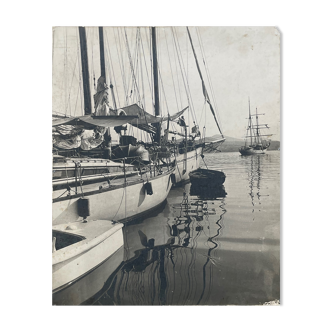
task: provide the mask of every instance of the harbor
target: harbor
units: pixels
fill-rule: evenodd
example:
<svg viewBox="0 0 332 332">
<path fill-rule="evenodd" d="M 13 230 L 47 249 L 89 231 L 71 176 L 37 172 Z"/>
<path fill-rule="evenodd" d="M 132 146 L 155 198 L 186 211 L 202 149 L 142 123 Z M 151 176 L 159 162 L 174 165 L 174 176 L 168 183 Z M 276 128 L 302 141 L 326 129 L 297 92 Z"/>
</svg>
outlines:
<svg viewBox="0 0 332 332">
<path fill-rule="evenodd" d="M 275 183 L 280 175 L 279 161 L 280 151 L 272 151 L 268 154 L 242 157 L 236 152 L 230 152 L 206 155 L 206 163 L 210 169 L 219 170 L 221 163 L 227 176 L 219 197 L 207 198 L 190 194 L 191 183 L 171 189 L 165 204 L 149 216 L 124 225 L 123 230 L 124 246 L 106 261 L 89 274 L 53 297 L 54 304 L 70 304 L 103 305 L 259 305 L 269 301 L 274 301 L 280 297 L 280 250 L 279 201 L 280 187 Z"/>
<path fill-rule="evenodd" d="M 234 152 L 222 151 L 227 138 L 224 134 L 222 118 L 204 45 L 200 29 L 191 27 L 149 28 L 60 27 L 54 30 L 54 64 L 62 78 L 61 88 L 55 86 L 62 98 L 55 98 L 52 116 L 52 153 L 53 157 L 52 202 L 52 296 L 54 305 L 261 305 L 280 300 L 280 253 L 279 202 L 280 152 L 271 147 L 271 133 L 265 134 L 268 124 L 258 124 L 258 112 L 252 113 L 249 106 L 249 118 L 244 144 Z"/>
</svg>

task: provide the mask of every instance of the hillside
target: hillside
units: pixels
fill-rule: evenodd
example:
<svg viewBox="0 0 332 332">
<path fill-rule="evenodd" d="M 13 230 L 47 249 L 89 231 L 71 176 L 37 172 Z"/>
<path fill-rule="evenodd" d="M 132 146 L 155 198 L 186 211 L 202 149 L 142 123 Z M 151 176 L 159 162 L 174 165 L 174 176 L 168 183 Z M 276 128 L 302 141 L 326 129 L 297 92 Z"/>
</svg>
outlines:
<svg viewBox="0 0 332 332">
<path fill-rule="evenodd" d="M 213 146 L 213 148 L 208 148 L 208 146 L 205 150 L 206 153 L 213 152 L 219 152 L 215 150 L 217 149 L 221 152 L 237 152 L 242 145 L 244 144 L 244 140 L 236 138 L 225 136 L 226 139 L 225 142 L 218 146 Z M 279 147 L 280 149 L 280 141 L 273 141 L 272 139 L 270 146 L 268 150 L 278 150 Z M 205 139 L 206 143 L 211 142 L 220 138 L 220 135 L 215 135 L 211 137 L 208 137 Z"/>
</svg>

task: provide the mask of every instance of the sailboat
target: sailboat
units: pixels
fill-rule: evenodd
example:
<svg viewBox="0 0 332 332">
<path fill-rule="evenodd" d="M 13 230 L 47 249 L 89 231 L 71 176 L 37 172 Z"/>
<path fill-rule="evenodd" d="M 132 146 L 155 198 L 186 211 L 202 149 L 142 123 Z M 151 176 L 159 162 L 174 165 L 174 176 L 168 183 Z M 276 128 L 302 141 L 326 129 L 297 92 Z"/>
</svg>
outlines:
<svg viewBox="0 0 332 332">
<path fill-rule="evenodd" d="M 249 113 L 248 124 L 245 139 L 245 145 L 240 147 L 239 152 L 243 155 L 265 154 L 267 150 L 270 145 L 270 140 L 263 137 L 268 138 L 272 136 L 271 134 L 267 135 L 261 133 L 261 129 L 269 129 L 268 124 L 259 124 L 258 120 L 260 115 L 265 115 L 263 114 L 258 114 L 256 109 L 256 114 L 251 114 L 250 105 L 250 99 L 249 102 Z M 256 118 L 256 124 L 254 124 L 253 118 Z"/>
<path fill-rule="evenodd" d="M 112 161 L 108 158 L 95 158 L 81 154 L 82 150 L 89 151 L 106 142 L 105 153 L 110 144 L 109 127 L 121 126 L 138 117 L 127 115 L 122 110 L 113 111 L 108 108 L 107 97 L 108 87 L 104 79 L 105 67 L 104 55 L 101 51 L 101 76 L 99 80 L 94 100 L 95 104 L 95 112 L 91 113 L 91 94 L 89 84 L 89 70 L 85 27 L 80 27 L 79 31 L 84 97 L 84 116 L 55 116 L 52 124 L 53 134 L 53 180 L 52 215 L 52 267 L 53 275 L 52 286 L 53 296 L 95 269 L 100 264 L 113 255 L 123 246 L 122 222 L 126 222 L 145 214 L 161 205 L 166 199 L 172 185 L 171 176 L 175 169 L 170 165 L 164 167 L 151 163 L 146 167 L 135 166 L 127 162 L 126 158 L 121 159 L 121 164 Z M 103 40 L 103 28 L 99 28 L 101 48 Z"/>
<path fill-rule="evenodd" d="M 179 78 L 177 83 L 172 76 L 173 83 L 169 85 L 174 88 L 176 99 L 181 93 L 183 100 L 187 99 L 188 105 L 181 105 L 181 111 L 177 101 L 177 112 L 170 114 L 168 106 L 170 98 L 165 92 L 162 75 L 161 64 L 161 41 L 157 42 L 163 28 L 152 27 L 147 29 L 136 27 L 135 47 L 130 48 L 130 43 L 127 37 L 126 29 L 112 28 L 113 32 L 117 31 L 119 36 L 114 39 L 114 44 L 119 46 L 117 53 L 120 70 L 118 76 L 122 76 L 123 90 L 127 92 L 125 96 L 126 101 L 136 98 L 137 102 L 117 108 L 120 99 L 114 91 L 118 91 L 120 84 L 109 84 L 113 101 L 114 109 L 118 113 L 135 119 L 129 119 L 126 125 L 117 124 L 114 129 L 119 136 L 119 144 L 112 143 L 109 150 L 111 161 L 120 162 L 126 157 L 127 162 L 141 166 L 146 165 L 152 162 L 169 167 L 176 165 L 173 180 L 174 185 L 189 180 L 189 173 L 197 169 L 204 155 L 203 151 L 206 145 L 205 140 L 205 127 L 200 128 L 197 122 L 191 129 L 190 123 L 194 118 L 193 103 L 190 93 L 188 79 L 185 72 L 185 67 L 181 53 L 180 47 L 174 28 L 168 29 L 172 32 L 174 44 L 174 58 L 178 60 L 170 64 L 170 70 L 164 71 L 165 76 L 169 76 L 172 69 L 179 71 L 175 74 L 183 78 L 182 91 L 180 87 Z M 221 136 L 215 143 L 221 144 L 225 139 L 223 135 L 203 77 L 198 58 L 195 51 L 189 28 L 185 28 L 198 73 L 194 80 L 199 80 L 202 87 L 204 104 L 208 106 L 216 123 Z M 103 153 L 102 149 L 92 149 L 86 152 L 81 151 L 82 154 L 98 157 Z M 154 114 L 147 113 L 148 101 L 147 94 L 151 94 L 152 107 Z M 143 41 L 144 33 L 150 33 L 150 41 Z M 131 83 L 126 82 L 126 69 L 131 76 Z M 112 68 L 113 80 L 121 81 Z M 151 73 L 147 67 L 150 59 L 151 65 Z M 168 44 L 165 31 L 164 43 Z M 150 56 L 145 59 L 145 51 Z M 170 62 L 174 61 L 168 53 Z M 207 64 L 203 57 L 203 65 Z M 144 134 L 145 138 L 142 139 L 142 130 Z M 149 85 L 150 91 L 146 92 L 147 88 Z M 143 48 L 149 47 L 148 52 Z M 132 36 L 135 30 L 131 29 Z M 133 130 L 137 131 L 135 136 Z M 127 59 L 122 58 L 127 55 Z"/>
<path fill-rule="evenodd" d="M 175 178 L 175 184 L 180 184 L 184 182 L 189 181 L 191 173 L 199 168 L 200 162 L 204 157 L 203 151 L 206 146 L 211 144 L 211 143 L 220 145 L 226 140 L 221 130 L 221 128 L 217 119 L 216 113 L 211 102 L 198 60 L 193 43 L 190 31 L 187 26 L 186 29 L 195 61 L 200 80 L 201 80 L 203 96 L 206 104 L 208 104 L 220 134 L 220 139 L 217 140 L 208 144 L 205 143 L 205 136 L 203 139 L 198 125 L 194 123 L 194 126 L 191 131 L 191 135 L 188 135 L 187 130 L 187 126 L 182 115 L 178 123 L 184 130 L 183 140 L 174 150 L 173 157 L 176 161 Z M 178 133 L 170 131 L 168 133 L 178 134 Z M 199 138 L 199 141 L 195 141 L 195 138 Z M 203 61 L 205 65 L 204 58 Z"/>
</svg>

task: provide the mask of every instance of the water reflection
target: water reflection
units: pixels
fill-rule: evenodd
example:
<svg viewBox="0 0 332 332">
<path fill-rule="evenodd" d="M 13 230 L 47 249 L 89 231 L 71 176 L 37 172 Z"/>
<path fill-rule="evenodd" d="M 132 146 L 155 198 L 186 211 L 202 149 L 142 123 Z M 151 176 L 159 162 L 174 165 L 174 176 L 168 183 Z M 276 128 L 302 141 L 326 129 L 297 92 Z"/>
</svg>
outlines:
<svg viewBox="0 0 332 332">
<path fill-rule="evenodd" d="M 261 166 L 261 158 L 266 156 L 262 155 L 252 155 L 245 157 L 250 159 L 250 166 L 247 171 L 248 176 L 249 188 L 250 190 L 249 195 L 251 198 L 251 203 L 253 207 L 252 211 L 254 214 L 254 208 L 256 204 L 261 204 L 260 200 L 261 196 L 260 194 Z"/>
<path fill-rule="evenodd" d="M 171 198 L 164 210 L 155 217 L 145 219 L 143 223 L 133 224 L 126 228 L 125 247 L 127 260 L 119 268 L 116 274 L 110 277 L 102 291 L 98 295 L 98 299 L 93 303 L 104 305 L 116 304 L 139 305 L 155 304 L 159 305 L 180 304 L 202 304 L 207 303 L 211 293 L 214 270 L 218 267 L 219 263 L 213 255 L 213 251 L 220 246 L 219 236 L 221 236 L 223 227 L 223 216 L 225 212 L 223 198 L 216 201 L 204 201 L 197 197 L 188 194 L 191 185 L 187 185 L 181 197 L 177 192 Z"/>
</svg>

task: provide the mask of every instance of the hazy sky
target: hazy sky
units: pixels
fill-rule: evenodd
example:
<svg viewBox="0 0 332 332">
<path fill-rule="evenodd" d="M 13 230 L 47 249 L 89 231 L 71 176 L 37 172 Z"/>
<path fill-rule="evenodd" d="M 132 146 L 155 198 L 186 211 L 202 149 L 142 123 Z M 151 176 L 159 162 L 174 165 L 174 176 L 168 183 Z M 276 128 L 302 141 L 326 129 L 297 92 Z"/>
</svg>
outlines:
<svg viewBox="0 0 332 332">
<path fill-rule="evenodd" d="M 252 112 L 257 107 L 259 113 L 266 113 L 261 118 L 261 123 L 267 123 L 271 128 L 269 132 L 274 135 L 272 139 L 280 140 L 280 36 L 278 30 L 273 27 L 189 27 L 196 52 L 210 97 L 218 116 L 224 135 L 240 138 L 244 136 L 247 124 L 248 110 L 248 97 L 250 97 Z M 202 87 L 185 27 L 178 27 L 174 29 L 157 27 L 158 58 L 161 80 L 160 85 L 161 115 L 172 114 L 188 106 L 186 90 L 190 90 L 190 111 L 185 113 L 185 118 L 192 124 L 193 116 L 201 127 L 206 126 L 208 137 L 219 133 L 210 111 L 204 101 Z M 107 84 L 111 80 L 114 88 L 117 107 L 140 101 L 148 112 L 153 113 L 151 94 L 151 80 L 150 33 L 148 28 L 143 28 L 137 33 L 137 28 L 118 28 L 104 27 Z M 74 115 L 82 115 L 83 100 L 79 82 L 81 77 L 78 29 L 74 27 L 59 27 L 53 29 L 53 111 Z M 87 36 L 91 89 L 93 95 L 93 75 L 96 82 L 100 74 L 98 27 L 87 27 Z M 135 84 L 132 78 L 127 46 L 129 47 L 131 59 L 140 96 L 134 91 Z M 214 93 L 210 89 L 203 58 L 208 67 Z M 201 38 L 202 46 L 199 42 L 197 30 Z M 112 99 L 110 94 L 110 104 Z"/>
</svg>

